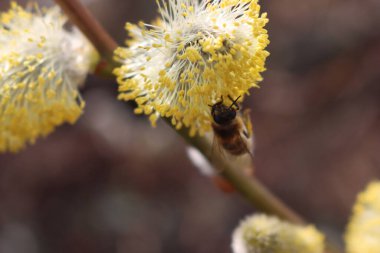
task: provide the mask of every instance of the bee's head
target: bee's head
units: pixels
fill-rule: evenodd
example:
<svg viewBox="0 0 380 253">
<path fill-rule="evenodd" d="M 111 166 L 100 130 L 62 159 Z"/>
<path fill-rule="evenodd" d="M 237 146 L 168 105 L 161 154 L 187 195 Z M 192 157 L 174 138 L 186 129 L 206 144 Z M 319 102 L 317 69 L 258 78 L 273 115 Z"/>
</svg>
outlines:
<svg viewBox="0 0 380 253">
<path fill-rule="evenodd" d="M 236 103 L 237 99 L 236 100 L 232 100 L 233 102 L 230 107 L 223 104 L 223 97 L 222 100 L 218 102 L 211 106 L 211 114 L 215 123 L 222 125 L 228 124 L 232 122 L 236 117 L 236 111 L 240 109 Z M 233 108 L 234 104 L 237 108 Z"/>
</svg>

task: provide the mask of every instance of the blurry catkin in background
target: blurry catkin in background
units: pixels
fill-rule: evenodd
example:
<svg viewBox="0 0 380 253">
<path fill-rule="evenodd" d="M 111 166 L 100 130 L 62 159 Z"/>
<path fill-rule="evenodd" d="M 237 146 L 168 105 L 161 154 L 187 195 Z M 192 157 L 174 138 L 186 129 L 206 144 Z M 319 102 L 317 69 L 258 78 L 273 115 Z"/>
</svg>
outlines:
<svg viewBox="0 0 380 253">
<path fill-rule="evenodd" d="M 324 249 L 324 237 L 313 225 L 305 226 L 297 226 L 281 220 L 274 216 L 270 216 L 263 214 L 254 214 L 243 219 L 233 233 L 232 240 L 232 248 L 234 253 L 323 253 Z"/>
<path fill-rule="evenodd" d="M 380 181 L 374 181 L 367 186 L 365 190 L 358 195 L 357 199 L 352 211 L 352 216 L 347 227 L 345 238 L 347 253 L 360 253 L 364 252 L 369 253 L 376 253 L 380 252 Z"/>
<path fill-rule="evenodd" d="M 64 28 L 67 18 L 63 15 L 58 7 L 47 9 L 41 9 L 37 6 L 33 7 L 31 11 L 25 10 L 13 1 L 10 10 L 0 14 L 0 99 L 0 152 L 8 151 L 17 152 L 27 144 L 34 143 L 38 137 L 46 136 L 58 126 L 67 122 L 73 124 L 81 114 L 85 103 L 78 91 L 78 87 L 83 83 L 90 69 L 95 63 L 97 59 L 97 53 L 85 37 L 76 29 L 69 31 Z"/>
</svg>

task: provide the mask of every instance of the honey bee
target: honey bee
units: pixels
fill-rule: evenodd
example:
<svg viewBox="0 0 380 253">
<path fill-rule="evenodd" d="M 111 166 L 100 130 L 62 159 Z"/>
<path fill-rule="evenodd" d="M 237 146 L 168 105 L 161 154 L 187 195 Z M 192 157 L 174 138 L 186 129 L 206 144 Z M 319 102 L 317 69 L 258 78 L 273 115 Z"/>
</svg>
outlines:
<svg viewBox="0 0 380 253">
<path fill-rule="evenodd" d="M 239 112 L 240 108 L 237 102 L 240 96 L 234 100 L 229 95 L 228 97 L 233 103 L 229 106 L 224 105 L 223 96 L 220 101 L 211 106 L 211 114 L 213 119 L 212 126 L 214 133 L 215 138 L 220 146 L 228 153 L 235 156 L 240 156 L 248 153 L 252 158 L 252 142 L 251 138 L 252 134 L 252 127 L 251 122 L 249 116 L 249 111 L 245 110 L 242 117 Z"/>
</svg>

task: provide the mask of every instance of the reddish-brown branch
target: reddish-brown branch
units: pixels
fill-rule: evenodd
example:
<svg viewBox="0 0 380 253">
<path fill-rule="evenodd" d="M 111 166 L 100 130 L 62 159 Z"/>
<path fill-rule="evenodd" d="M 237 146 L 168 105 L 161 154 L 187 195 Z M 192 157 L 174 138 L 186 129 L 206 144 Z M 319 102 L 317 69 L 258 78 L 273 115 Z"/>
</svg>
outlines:
<svg viewBox="0 0 380 253">
<path fill-rule="evenodd" d="M 97 67 L 96 72 L 101 74 L 104 73 L 110 73 L 110 71 L 115 65 L 114 61 L 112 60 L 113 56 L 113 52 L 118 46 L 114 39 L 110 36 L 89 11 L 89 10 L 82 5 L 79 1 L 75 0 L 54 0 L 63 10 L 69 17 L 72 22 L 81 30 L 92 43 L 98 51 L 102 58 L 102 59 Z"/>
</svg>

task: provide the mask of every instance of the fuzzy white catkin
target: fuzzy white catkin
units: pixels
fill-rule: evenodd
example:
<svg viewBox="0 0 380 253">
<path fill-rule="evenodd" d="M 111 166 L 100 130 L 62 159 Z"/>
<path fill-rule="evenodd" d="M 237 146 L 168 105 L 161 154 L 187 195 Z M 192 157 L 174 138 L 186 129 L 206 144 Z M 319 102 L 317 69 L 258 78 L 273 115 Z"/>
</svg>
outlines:
<svg viewBox="0 0 380 253">
<path fill-rule="evenodd" d="M 267 14 L 260 11 L 260 6 L 257 0 L 157 0 L 161 19 L 153 24 L 125 25 L 132 40 L 127 41 L 128 47 L 120 47 L 115 52 L 115 58 L 123 64 L 115 70 L 119 87 L 119 100 L 134 100 L 138 106 L 134 111 L 139 114 L 143 113 L 149 116 L 154 127 L 159 117 L 166 117 L 171 119 L 171 123 L 178 129 L 185 127 L 189 128 L 189 133 L 191 137 L 198 133 L 202 135 L 211 130 L 212 119 L 209 105 L 214 103 L 223 96 L 240 97 L 240 101 L 249 93 L 249 88 L 258 87 L 259 82 L 263 79 L 261 74 L 265 69 L 265 62 L 268 55 L 266 48 L 269 43 L 268 32 L 264 27 L 268 21 Z"/>
<path fill-rule="evenodd" d="M 297 226 L 281 220 L 275 217 L 262 214 L 255 214 L 244 219 L 233 233 L 232 240 L 232 245 L 233 253 L 323 253 L 324 247 L 324 237 L 313 225 L 305 226 Z"/>
<path fill-rule="evenodd" d="M 16 152 L 24 148 L 26 144 L 35 142 L 37 138 L 46 136 L 58 126 L 67 123 L 73 124 L 83 112 L 84 102 L 79 93 L 78 88 L 84 81 L 88 73 L 98 58 L 97 52 L 86 38 L 76 28 L 70 31 L 65 29 L 66 19 L 58 7 L 40 9 L 37 5 L 33 8 L 24 9 L 12 1 L 11 8 L 6 12 L 0 13 L 0 142 L 0 152 Z"/>
</svg>

